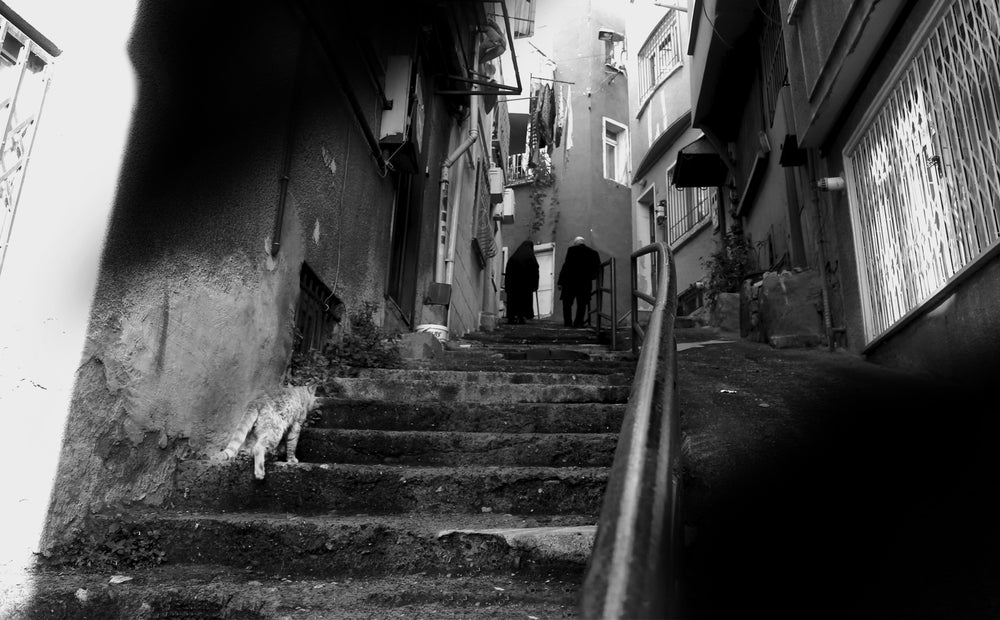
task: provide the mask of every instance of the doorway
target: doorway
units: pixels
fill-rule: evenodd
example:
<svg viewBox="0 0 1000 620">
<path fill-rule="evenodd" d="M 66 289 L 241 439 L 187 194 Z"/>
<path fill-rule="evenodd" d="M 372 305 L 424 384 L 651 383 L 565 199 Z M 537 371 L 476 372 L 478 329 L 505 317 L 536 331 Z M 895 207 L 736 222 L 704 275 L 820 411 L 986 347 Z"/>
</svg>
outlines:
<svg viewBox="0 0 1000 620">
<path fill-rule="evenodd" d="M 554 265 L 555 243 L 545 243 L 534 246 L 535 257 L 539 265 L 539 285 L 534 304 L 535 317 L 544 318 L 552 315 L 553 307 L 555 282 L 554 275 Z"/>
</svg>

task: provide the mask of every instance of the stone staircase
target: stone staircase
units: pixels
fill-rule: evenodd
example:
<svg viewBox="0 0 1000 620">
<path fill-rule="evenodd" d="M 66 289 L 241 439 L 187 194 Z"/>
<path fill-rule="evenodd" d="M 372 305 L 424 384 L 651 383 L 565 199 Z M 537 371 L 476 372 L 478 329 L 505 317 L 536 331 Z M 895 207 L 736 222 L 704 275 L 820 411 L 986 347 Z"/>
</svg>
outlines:
<svg viewBox="0 0 1000 620">
<path fill-rule="evenodd" d="M 597 344 L 592 332 L 539 322 L 477 334 L 449 343 L 446 351 L 433 359 L 411 361 L 405 369 L 370 369 L 336 381 L 301 436 L 297 465 L 270 461 L 264 482 L 254 481 L 248 455 L 226 463 L 193 460 L 181 464 L 172 501 L 164 510 L 100 516 L 110 527 L 132 528 L 163 556 L 161 566 L 124 572 L 127 582 L 109 586 L 107 574 L 42 574 L 48 594 L 37 598 L 31 617 L 116 618 L 576 618 L 579 591 L 634 370 L 628 355 Z M 45 605 L 66 613 L 46 615 Z"/>
</svg>

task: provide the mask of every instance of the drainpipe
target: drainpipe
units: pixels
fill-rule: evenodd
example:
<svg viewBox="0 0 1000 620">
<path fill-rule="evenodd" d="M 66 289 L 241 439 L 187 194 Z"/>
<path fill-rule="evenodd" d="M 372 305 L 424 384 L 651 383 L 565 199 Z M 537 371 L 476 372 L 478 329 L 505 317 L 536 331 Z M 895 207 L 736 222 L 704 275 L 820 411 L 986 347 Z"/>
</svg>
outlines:
<svg viewBox="0 0 1000 620">
<path fill-rule="evenodd" d="M 827 258 L 825 248 L 825 238 L 823 227 L 822 205 L 814 179 L 818 178 L 817 164 L 811 150 L 806 160 L 809 180 L 811 199 L 817 220 L 817 224 L 815 232 L 817 252 L 820 265 L 821 290 L 824 325 L 828 350 L 831 352 L 835 351 L 834 332 L 832 321 L 830 303 L 830 288 L 827 273 Z"/>
<path fill-rule="evenodd" d="M 442 163 L 440 175 L 440 197 L 441 221 L 446 223 L 448 237 L 446 246 L 439 241 L 437 247 L 436 271 L 435 278 L 436 282 L 451 285 L 453 280 L 454 270 L 454 259 L 458 228 L 456 222 L 460 206 L 456 200 L 449 213 L 449 189 L 450 183 L 449 176 L 450 168 L 479 139 L 479 109 L 473 93 L 470 97 L 470 127 L 468 136 Z M 473 67 L 478 67 L 479 53 L 479 42 L 477 37 L 474 54 Z M 480 89 L 478 84 L 473 84 L 472 89 L 474 93 Z M 451 304 L 447 308 L 449 318 Z M 446 326 L 449 321 L 446 317 Z"/>
</svg>

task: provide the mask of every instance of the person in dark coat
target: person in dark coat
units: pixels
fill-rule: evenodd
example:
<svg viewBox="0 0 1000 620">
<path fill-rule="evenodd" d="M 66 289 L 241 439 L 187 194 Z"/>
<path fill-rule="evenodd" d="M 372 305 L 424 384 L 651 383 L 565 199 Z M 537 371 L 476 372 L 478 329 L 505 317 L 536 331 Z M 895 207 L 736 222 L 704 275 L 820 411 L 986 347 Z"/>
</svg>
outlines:
<svg viewBox="0 0 1000 620">
<path fill-rule="evenodd" d="M 532 241 L 526 239 L 509 258 L 505 268 L 505 288 L 507 299 L 507 311 L 508 323 L 513 324 L 517 323 L 524 324 L 526 320 L 534 317 L 532 298 L 534 292 L 538 290 L 539 278 L 539 265 L 536 258 Z"/>
<path fill-rule="evenodd" d="M 583 237 L 576 237 L 568 250 L 558 277 L 557 283 L 560 288 L 563 307 L 564 325 L 568 327 L 583 327 L 587 315 L 592 288 L 592 281 L 597 278 L 601 263 L 599 253 L 585 245 Z M 573 303 L 576 303 L 575 318 L 573 314 Z"/>
</svg>

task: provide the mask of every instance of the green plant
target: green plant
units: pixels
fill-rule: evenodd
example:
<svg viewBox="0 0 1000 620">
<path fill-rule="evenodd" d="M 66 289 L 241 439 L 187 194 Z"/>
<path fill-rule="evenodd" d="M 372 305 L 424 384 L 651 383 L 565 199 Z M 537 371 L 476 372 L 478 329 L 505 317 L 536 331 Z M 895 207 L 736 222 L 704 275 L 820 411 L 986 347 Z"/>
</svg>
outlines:
<svg viewBox="0 0 1000 620">
<path fill-rule="evenodd" d="M 324 385 L 330 378 L 354 375 L 358 368 L 397 368 L 402 362 L 393 338 L 386 337 L 374 319 L 378 306 L 371 302 L 364 302 L 361 308 L 349 314 L 350 327 L 341 334 L 327 341 L 320 350 L 312 350 L 306 353 L 294 355 L 289 368 L 289 381 L 295 385 L 315 384 Z"/>
<path fill-rule="evenodd" d="M 92 523 L 83 528 L 68 542 L 54 547 L 43 554 L 44 561 L 53 566 L 70 566 L 103 569 L 135 568 L 162 564 L 165 559 L 165 553 L 161 547 L 161 533 L 157 530 L 144 529 L 141 525 L 123 520 L 120 516 L 106 526 Z"/>
<path fill-rule="evenodd" d="M 715 307 L 719 293 L 738 293 L 742 284 L 755 267 L 755 257 L 751 243 L 737 227 L 723 234 L 720 246 L 712 253 L 708 259 L 702 261 L 702 265 L 708 272 L 708 280 L 705 287 L 705 291 L 709 306 Z"/>
</svg>

